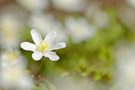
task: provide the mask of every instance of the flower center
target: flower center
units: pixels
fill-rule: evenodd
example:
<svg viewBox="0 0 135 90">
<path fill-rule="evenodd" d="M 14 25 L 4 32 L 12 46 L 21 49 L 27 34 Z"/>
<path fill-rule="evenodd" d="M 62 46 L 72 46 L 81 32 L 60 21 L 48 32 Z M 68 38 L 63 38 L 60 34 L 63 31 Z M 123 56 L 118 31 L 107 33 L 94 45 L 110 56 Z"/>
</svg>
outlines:
<svg viewBox="0 0 135 90">
<path fill-rule="evenodd" d="M 38 45 L 37 50 L 40 50 L 38 51 L 43 52 L 47 51 L 48 47 L 48 46 L 47 42 L 42 42 Z"/>
</svg>

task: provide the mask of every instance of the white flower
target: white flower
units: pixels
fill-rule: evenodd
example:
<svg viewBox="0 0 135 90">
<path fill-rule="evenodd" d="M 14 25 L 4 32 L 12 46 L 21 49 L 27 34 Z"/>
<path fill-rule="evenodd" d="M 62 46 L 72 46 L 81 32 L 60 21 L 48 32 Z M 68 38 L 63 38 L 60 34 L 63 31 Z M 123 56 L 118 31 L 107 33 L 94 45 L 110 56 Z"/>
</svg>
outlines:
<svg viewBox="0 0 135 90">
<path fill-rule="evenodd" d="M 20 55 L 18 50 L 9 50 L 11 51 L 7 51 L 3 52 L 0 56 L 1 57 L 0 62 L 0 86 L 5 89 L 8 90 L 10 88 L 18 88 L 20 90 L 32 90 L 29 88 L 32 88 L 33 82 L 32 78 L 29 74 L 27 69 L 26 68 L 25 58 L 24 57 Z"/>
<path fill-rule="evenodd" d="M 85 16 L 89 18 L 88 19 L 92 20 L 95 25 L 100 28 L 104 28 L 108 27 L 109 23 L 109 17 L 106 12 L 102 10 L 99 4 L 100 3 L 91 3 L 91 6 L 90 4 L 86 11 L 85 15 L 87 15 Z"/>
<path fill-rule="evenodd" d="M 0 13 L 0 34 L 1 32 L 0 39 L 1 39 L 0 42 L 1 45 L 0 46 L 5 49 L 18 48 L 20 41 L 21 38 L 20 33 L 22 32 L 23 24 L 24 26 L 25 17 L 26 13 L 21 9 L 19 8 L 15 5 L 8 5 L 5 9 L 4 7 L 2 11 L 0 11 L 1 15 Z"/>
<path fill-rule="evenodd" d="M 57 36 L 57 41 L 67 41 L 67 34 L 64 30 L 64 28 L 61 23 L 56 20 L 55 20 L 54 16 L 53 16 L 50 14 L 45 14 L 45 15 L 41 13 L 37 13 L 39 14 L 33 14 L 31 18 L 30 19 L 30 25 L 31 27 L 36 29 L 39 30 L 40 33 L 44 33 L 42 34 L 44 35 L 50 32 L 50 31 L 55 30 L 56 31 L 58 35 L 57 34 L 58 38 Z"/>
<path fill-rule="evenodd" d="M 6 13 L 2 14 L 4 15 L 1 15 L 0 19 L 0 23 L 1 37 L 0 35 L 1 40 L 1 44 L 2 48 L 16 48 L 19 44 L 20 36 L 19 35 L 22 25 L 22 21 L 21 23 L 19 17 L 17 17 L 14 15 Z"/>
<path fill-rule="evenodd" d="M 0 85 L 7 90 L 9 90 L 9 88 L 18 88 L 20 90 L 31 90 L 33 83 L 32 77 L 29 75 L 28 76 L 28 71 L 24 69 L 26 68 L 21 68 L 18 66 L 13 66 L 15 67 L 1 68 L 1 73 L 0 77 L 1 81 L 0 80 Z"/>
<path fill-rule="evenodd" d="M 64 76 L 60 76 L 53 79 L 53 81 L 57 88 L 59 88 L 59 90 L 95 90 L 95 89 L 97 85 L 97 83 L 95 83 L 95 81 L 88 78 L 82 78 L 78 76 L 80 75 L 72 75 L 71 74 Z M 82 82 L 77 82 L 80 81 Z M 67 87 L 69 88 L 64 88 Z"/>
<path fill-rule="evenodd" d="M 90 18 L 94 16 L 95 14 L 95 12 L 99 11 L 101 7 L 100 7 L 99 3 L 91 3 L 87 8 L 85 13 L 86 17 Z"/>
<path fill-rule="evenodd" d="M 21 53 L 17 50 L 12 51 L 14 50 L 7 50 L 3 52 L 2 52 L 0 56 L 1 58 L 0 62 L 1 62 L 0 66 L 1 64 L 1 68 L 5 68 L 17 66 L 24 68 L 26 65 L 26 63 L 24 61 L 25 58 L 19 54 Z"/>
<path fill-rule="evenodd" d="M 135 0 L 126 0 L 126 2 L 130 5 L 135 8 Z"/>
<path fill-rule="evenodd" d="M 86 19 L 83 18 L 77 19 L 70 17 L 68 19 L 67 17 L 65 21 L 66 27 L 68 31 L 71 36 L 72 40 L 76 43 L 79 43 L 88 39 L 94 35 L 95 34 L 95 30 L 94 27 L 89 24 Z"/>
<path fill-rule="evenodd" d="M 31 11 L 35 11 L 33 12 L 38 11 L 43 10 L 43 9 L 48 7 L 48 0 L 16 0 L 17 2 L 27 9 Z"/>
<path fill-rule="evenodd" d="M 53 3 L 54 8 L 67 11 L 72 12 L 76 12 L 84 10 L 84 9 L 87 5 L 85 4 L 87 3 L 86 0 L 52 0 L 52 5 Z"/>
<path fill-rule="evenodd" d="M 59 22 L 55 24 L 53 28 L 52 26 L 52 30 L 54 30 L 58 33 L 57 37 L 58 35 L 57 40 L 58 41 L 62 41 L 66 42 L 68 39 L 68 34 L 64 27 L 60 24 L 62 23 L 59 23 Z"/>
<path fill-rule="evenodd" d="M 58 57 L 57 54 L 51 50 L 55 50 L 59 49 L 67 47 L 65 46 L 67 45 L 63 42 L 61 42 L 57 44 L 54 43 L 54 40 L 56 36 L 56 32 L 54 31 L 51 32 L 47 34 L 44 40 L 43 40 L 41 36 L 36 30 L 32 29 L 31 31 L 31 35 L 33 40 L 35 44 L 29 43 L 31 42 L 22 42 L 20 46 L 21 46 L 21 48 L 25 49 L 23 50 L 33 51 L 32 58 L 35 60 L 40 60 L 44 55 L 44 57 L 48 57 L 50 60 L 55 61 L 59 59 L 59 55 Z"/>
<path fill-rule="evenodd" d="M 135 25 L 135 19 L 134 16 L 135 16 L 135 9 L 132 9 L 131 7 L 127 7 L 127 6 L 119 10 L 119 13 L 118 12 L 119 19 L 124 25 L 126 25 L 127 27 L 129 27 L 129 28 L 134 28 Z M 128 19 L 127 18 L 128 17 Z M 128 0 L 127 0 L 128 1 Z M 130 1 L 130 0 L 129 1 Z"/>
<path fill-rule="evenodd" d="M 134 87 L 135 83 L 135 50 L 134 46 L 130 46 L 124 43 L 123 42 L 121 46 L 121 43 L 116 50 L 115 54 L 116 56 L 116 70 L 115 75 L 116 73 L 115 77 L 116 75 L 115 80 L 116 80 L 115 82 L 119 88 L 118 90 L 135 90 L 135 85 Z M 114 90 L 116 90 L 115 88 Z"/>
<path fill-rule="evenodd" d="M 30 19 L 29 25 L 33 28 L 36 29 L 40 32 L 44 34 L 45 32 L 45 34 L 49 32 L 52 28 L 53 26 L 54 28 L 55 22 L 54 17 L 52 15 L 48 14 L 45 15 L 41 13 L 35 13 L 37 14 L 33 14 Z"/>
<path fill-rule="evenodd" d="M 99 27 L 101 28 L 105 28 L 108 27 L 109 23 L 109 18 L 107 14 L 108 13 L 106 13 L 103 11 L 97 11 L 94 16 L 93 19 L 94 19 L 94 23 Z"/>
</svg>

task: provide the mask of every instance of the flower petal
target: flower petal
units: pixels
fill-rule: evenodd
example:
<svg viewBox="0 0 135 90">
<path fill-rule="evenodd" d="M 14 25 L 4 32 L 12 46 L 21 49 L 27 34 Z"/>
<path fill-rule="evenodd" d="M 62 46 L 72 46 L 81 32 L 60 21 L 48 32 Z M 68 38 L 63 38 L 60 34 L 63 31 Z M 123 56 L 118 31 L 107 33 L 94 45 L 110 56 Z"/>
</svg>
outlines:
<svg viewBox="0 0 135 90">
<path fill-rule="evenodd" d="M 39 43 L 42 42 L 42 37 L 41 36 L 36 30 L 32 29 L 31 31 L 31 35 L 33 40 L 36 45 L 37 45 L 41 44 Z"/>
<path fill-rule="evenodd" d="M 41 52 L 35 52 L 32 54 L 32 58 L 36 61 L 39 61 L 42 57 L 43 56 Z"/>
<path fill-rule="evenodd" d="M 44 54 L 44 56 L 49 58 L 51 61 L 55 61 L 59 60 L 59 56 L 54 52 L 48 52 Z"/>
<path fill-rule="evenodd" d="M 55 31 L 51 31 L 53 32 L 48 33 L 45 38 L 44 41 L 45 42 L 49 43 L 47 44 L 52 44 L 52 41 L 53 43 L 55 36 L 56 38 L 57 33 Z"/>
<path fill-rule="evenodd" d="M 31 51 L 35 51 L 36 49 L 36 45 L 29 42 L 22 42 L 20 45 L 21 48 L 25 50 Z"/>
<path fill-rule="evenodd" d="M 57 44 L 51 48 L 51 50 L 55 50 L 59 49 L 64 48 L 66 47 L 66 43 L 62 42 L 61 42 Z"/>
</svg>

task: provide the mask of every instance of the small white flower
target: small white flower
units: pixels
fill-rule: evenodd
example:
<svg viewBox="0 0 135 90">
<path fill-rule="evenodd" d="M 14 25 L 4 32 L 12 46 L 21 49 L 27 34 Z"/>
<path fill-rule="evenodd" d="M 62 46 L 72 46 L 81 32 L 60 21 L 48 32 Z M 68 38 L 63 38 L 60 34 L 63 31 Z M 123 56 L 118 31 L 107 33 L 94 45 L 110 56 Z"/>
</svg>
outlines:
<svg viewBox="0 0 135 90">
<path fill-rule="evenodd" d="M 102 10 L 100 4 L 98 3 L 91 3 L 87 9 L 86 8 L 86 13 L 85 14 L 88 19 L 92 20 L 92 21 L 96 26 L 100 28 L 104 28 L 108 27 L 109 23 L 109 17 L 106 12 Z"/>
<path fill-rule="evenodd" d="M 93 19 L 94 19 L 94 23 L 99 27 L 101 28 L 105 28 L 108 27 L 109 23 L 109 17 L 106 12 L 102 11 L 97 11 L 94 16 Z M 99 21 L 99 19 L 100 19 L 100 20 Z M 101 21 L 102 21 L 102 22 L 101 23 Z"/>
<path fill-rule="evenodd" d="M 44 40 L 43 40 L 41 36 L 36 30 L 32 29 L 31 31 L 31 35 L 33 40 L 35 44 L 33 44 L 29 42 L 22 42 L 21 44 L 21 48 L 23 48 L 25 50 L 31 51 L 33 52 L 32 57 L 33 59 L 37 61 L 40 60 L 44 55 L 44 57 L 48 57 L 50 60 L 54 61 L 59 60 L 59 56 L 57 56 L 57 54 L 51 50 L 55 50 L 59 49 L 67 47 L 65 46 L 67 45 L 63 42 L 61 42 L 57 44 L 54 43 L 54 38 L 56 37 L 56 33 L 57 32 L 53 31 L 47 34 Z"/>
<path fill-rule="evenodd" d="M 16 15 L 5 13 L 3 13 L 0 17 L 0 27 L 1 37 L 0 35 L 1 41 L 0 40 L 2 48 L 16 48 L 19 44 L 20 37 L 19 34 L 21 31 L 20 31 L 23 25 L 22 26 L 22 21 L 21 23 L 19 17 L 14 16 Z"/>
<path fill-rule="evenodd" d="M 29 10 L 34 12 L 37 11 L 43 10 L 45 8 L 46 9 L 47 8 L 49 3 L 48 0 L 16 0 L 17 2 L 25 8 Z"/>
<path fill-rule="evenodd" d="M 31 90 L 31 89 L 33 85 L 33 81 L 31 75 L 30 76 L 29 72 L 26 67 L 27 65 L 26 66 L 27 62 L 26 64 L 25 59 L 23 56 L 21 56 L 18 50 L 9 50 L 2 52 L 2 54 L 0 54 L 1 59 L 0 60 L 0 86 L 6 90 L 9 90 L 9 88 L 17 88 L 17 90 Z"/>
<path fill-rule="evenodd" d="M 54 8 L 66 11 L 71 12 L 79 12 L 84 10 L 87 5 L 87 1 L 85 0 L 51 0 L 54 7 Z"/>
<path fill-rule="evenodd" d="M 2 68 L 5 68 L 17 66 L 24 68 L 26 65 L 27 64 L 23 61 L 26 59 L 22 56 L 21 56 L 19 51 L 17 50 L 7 50 L 3 52 L 2 52 L 0 56 L 1 58 L 0 62 L 2 63 L 0 64 Z"/>
<path fill-rule="evenodd" d="M 56 31 L 58 35 L 57 34 L 58 38 L 57 36 L 57 41 L 65 41 L 63 42 L 67 41 L 68 38 L 67 33 L 64 29 L 64 28 L 60 22 L 54 19 L 56 18 L 52 15 L 50 14 L 45 14 L 45 15 L 42 13 L 37 13 L 39 14 L 34 14 L 31 16 L 29 24 L 30 24 L 31 28 L 37 29 L 41 34 L 42 32 L 44 36 L 45 35 L 49 32 L 53 30 L 55 30 Z"/>
<path fill-rule="evenodd" d="M 65 22 L 66 28 L 70 35 L 71 35 L 71 39 L 72 39 L 74 43 L 79 43 L 83 41 L 90 39 L 89 38 L 94 36 L 95 35 L 95 31 L 96 31 L 94 27 L 88 23 L 88 21 L 84 18 L 82 18 L 76 19 L 72 17 L 67 17 L 69 18 L 66 18 Z"/>
<path fill-rule="evenodd" d="M 112 89 L 115 90 L 135 90 L 135 49 L 134 45 L 129 45 L 125 43 L 120 43 L 120 46 L 118 43 L 118 45 L 115 52 L 116 60 L 116 66 L 115 70 L 116 68 L 115 77 L 114 81 L 115 80 L 117 80 L 113 83 L 115 83 L 117 87 L 116 88 L 118 87 L 118 89 Z"/>
<path fill-rule="evenodd" d="M 25 68 L 21 68 L 18 66 L 13 66 L 15 67 L 1 68 L 1 72 L 0 79 L 1 79 L 0 84 L 4 89 L 5 87 L 5 90 L 9 90 L 9 88 L 19 88 L 19 90 L 31 90 L 32 86 L 33 86 L 33 82 L 32 78 L 28 73 L 28 72 Z"/>
<path fill-rule="evenodd" d="M 67 42 L 68 40 L 68 34 L 64 27 L 60 24 L 62 23 L 57 22 L 54 26 L 53 28 L 52 26 L 52 30 L 54 30 L 58 33 L 57 37 L 58 35 L 57 40 L 58 41 L 62 41 Z"/>
<path fill-rule="evenodd" d="M 53 28 L 56 23 L 56 22 L 54 18 L 51 14 L 45 14 L 45 15 L 42 13 L 35 13 L 37 14 L 33 14 L 30 19 L 29 23 L 30 27 L 36 29 L 40 32 L 44 34 L 48 33 L 48 31 L 49 33 L 51 29 L 52 31 L 52 26 Z"/>
<path fill-rule="evenodd" d="M 135 8 L 135 0 L 126 0 L 126 2 L 134 8 Z"/>
</svg>

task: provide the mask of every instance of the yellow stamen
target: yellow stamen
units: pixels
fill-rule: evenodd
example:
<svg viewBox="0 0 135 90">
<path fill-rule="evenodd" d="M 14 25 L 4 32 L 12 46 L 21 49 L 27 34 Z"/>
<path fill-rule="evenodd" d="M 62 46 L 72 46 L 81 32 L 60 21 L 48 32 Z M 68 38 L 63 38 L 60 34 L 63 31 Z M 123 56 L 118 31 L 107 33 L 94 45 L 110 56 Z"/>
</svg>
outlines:
<svg viewBox="0 0 135 90">
<path fill-rule="evenodd" d="M 42 52 L 43 52 L 47 51 L 48 47 L 48 46 L 47 42 L 42 42 L 38 45 L 37 50 L 38 50 Z"/>
</svg>

